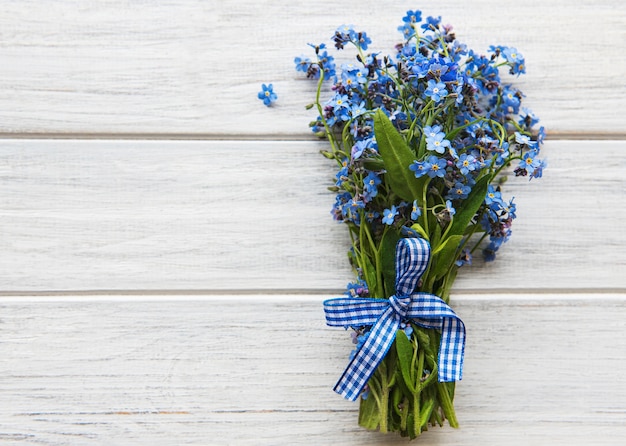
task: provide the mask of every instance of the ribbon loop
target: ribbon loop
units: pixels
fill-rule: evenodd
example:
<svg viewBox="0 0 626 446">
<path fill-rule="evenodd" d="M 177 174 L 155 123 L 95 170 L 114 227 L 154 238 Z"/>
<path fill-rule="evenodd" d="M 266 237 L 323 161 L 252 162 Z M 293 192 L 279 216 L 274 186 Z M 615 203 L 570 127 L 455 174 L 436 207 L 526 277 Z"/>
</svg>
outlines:
<svg viewBox="0 0 626 446">
<path fill-rule="evenodd" d="M 425 239 L 417 238 L 405 238 L 399 240 L 396 249 L 396 256 L 395 260 L 396 268 L 396 275 L 395 286 L 397 295 L 407 296 L 414 292 L 418 285 L 421 277 L 427 269 L 430 258 L 430 245 Z"/>
<path fill-rule="evenodd" d="M 393 343 L 397 331 L 402 320 L 410 319 L 420 326 L 441 330 L 441 337 L 438 362 L 438 381 L 443 382 L 456 381 L 462 379 L 462 373 L 465 338 L 465 326 L 451 308 L 438 296 L 422 292 L 415 292 L 421 277 L 426 270 L 430 259 L 430 245 L 425 239 L 406 238 L 399 241 L 396 250 L 396 294 L 387 299 L 373 298 L 345 298 L 331 299 L 323 302 L 328 326 L 357 327 L 367 325 L 372 325 L 367 338 L 348 365 L 335 387 L 335 391 L 351 401 L 356 400 Z"/>
</svg>

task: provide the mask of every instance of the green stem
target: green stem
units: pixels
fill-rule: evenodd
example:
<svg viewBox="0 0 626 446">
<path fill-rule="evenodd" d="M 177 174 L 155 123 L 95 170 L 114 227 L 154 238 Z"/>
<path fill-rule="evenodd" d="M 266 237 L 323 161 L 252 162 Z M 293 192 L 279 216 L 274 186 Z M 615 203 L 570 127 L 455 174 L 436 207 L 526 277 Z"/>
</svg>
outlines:
<svg viewBox="0 0 626 446">
<path fill-rule="evenodd" d="M 475 251 L 486 237 L 489 235 L 486 231 L 470 251 L 470 254 L 473 254 Z"/>
<path fill-rule="evenodd" d="M 439 396 L 440 403 L 446 417 L 451 427 L 455 428 L 459 427 L 451 397 L 448 388 L 450 383 L 437 383 L 437 387 Z"/>
<path fill-rule="evenodd" d="M 387 367 L 385 361 L 383 360 L 378 367 L 378 371 L 380 372 L 380 380 L 381 390 L 379 406 L 380 414 L 380 426 L 379 428 L 381 433 L 388 433 L 388 418 L 389 396 L 389 383 L 387 377 Z"/>
<path fill-rule="evenodd" d="M 414 412 L 414 431 L 416 435 L 420 435 L 421 431 L 421 408 L 420 404 L 421 394 L 423 387 L 421 380 L 423 374 L 424 366 L 424 348 L 419 348 L 418 358 L 417 373 L 415 383 L 416 391 L 413 396 L 414 398 L 414 406 L 413 404 Z"/>
<path fill-rule="evenodd" d="M 427 192 L 429 184 L 430 181 L 427 181 L 423 188 L 422 193 L 422 202 L 424 209 L 424 210 L 421 217 L 422 217 L 422 222 L 423 222 L 422 226 L 425 232 L 430 235 L 428 219 L 428 213 L 427 206 L 428 208 L 427 197 Z"/>
<path fill-rule="evenodd" d="M 334 154 L 335 154 L 340 150 L 338 150 L 334 136 L 331 131 L 324 116 L 323 108 L 320 101 L 321 93 L 321 89 L 323 84 L 324 78 L 324 71 L 320 65 L 320 76 L 318 81 L 316 95 L 315 100 L 315 104 L 325 129 L 327 138 L 330 144 Z"/>
</svg>

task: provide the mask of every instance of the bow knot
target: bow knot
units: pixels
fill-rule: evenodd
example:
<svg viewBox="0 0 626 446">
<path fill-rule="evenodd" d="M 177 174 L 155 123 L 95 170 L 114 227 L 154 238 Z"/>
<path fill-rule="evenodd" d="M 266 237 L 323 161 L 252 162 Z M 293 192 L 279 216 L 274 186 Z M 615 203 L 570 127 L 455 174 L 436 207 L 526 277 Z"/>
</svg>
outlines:
<svg viewBox="0 0 626 446">
<path fill-rule="evenodd" d="M 441 337 L 438 362 L 438 381 L 443 382 L 456 381 L 462 379 L 462 370 L 465 339 L 465 326 L 451 308 L 439 297 L 428 293 L 415 291 L 421 276 L 426 271 L 430 258 L 430 245 L 425 239 L 406 238 L 399 241 L 396 250 L 396 294 L 387 299 L 373 298 L 341 298 L 326 300 L 324 304 L 327 325 L 348 327 L 371 326 L 366 339 L 349 364 L 333 390 L 350 400 L 355 401 L 393 343 L 397 331 L 402 320 L 409 319 L 423 327 L 441 330 Z"/>
<path fill-rule="evenodd" d="M 411 295 L 396 296 L 398 295 L 392 295 L 389 299 L 389 303 L 395 314 L 399 316 L 401 320 L 406 318 L 409 310 L 409 306 L 411 299 Z"/>
</svg>

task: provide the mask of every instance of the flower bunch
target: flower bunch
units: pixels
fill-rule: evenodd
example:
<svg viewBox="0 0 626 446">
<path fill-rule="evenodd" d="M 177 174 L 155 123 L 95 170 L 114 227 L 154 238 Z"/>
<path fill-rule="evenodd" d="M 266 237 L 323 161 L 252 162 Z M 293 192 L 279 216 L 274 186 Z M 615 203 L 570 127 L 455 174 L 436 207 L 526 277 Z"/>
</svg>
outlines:
<svg viewBox="0 0 626 446">
<path fill-rule="evenodd" d="M 447 303 L 458 269 L 471 263 L 473 254 L 480 249 L 486 261 L 494 260 L 499 247 L 509 239 L 516 208 L 513 199 L 505 199 L 502 189 L 507 173 L 539 179 L 546 164 L 538 155 L 545 135 L 543 128 L 535 129 L 538 119 L 530 110 L 522 106 L 523 93 L 500 78 L 503 73 L 518 76 L 526 71 L 524 58 L 514 47 L 494 46 L 483 56 L 458 41 L 450 25 L 443 25 L 439 16 L 422 19 L 420 11 L 408 11 L 398 29 L 403 37 L 391 56 L 367 51 L 372 43 L 366 33 L 345 25 L 338 28 L 331 39 L 337 51 L 352 47 L 356 57 L 339 65 L 325 44 L 310 45 L 315 57 L 295 57 L 296 70 L 318 82 L 314 104 L 319 116 L 310 125 L 315 134 L 328 140 L 331 148 L 322 154 L 337 163 L 338 171 L 330 188 L 337 195 L 331 212 L 335 220 L 346 223 L 353 244 L 349 256 L 357 281 L 348 285 L 347 294 L 356 297 L 387 297 L 394 294 L 394 249 L 400 237 L 422 237 L 429 242 L 433 252 L 419 289 L 437 295 Z M 407 319 L 400 325 L 405 337 L 399 336 L 371 379 L 361 399 L 359 423 L 366 428 L 393 431 L 414 438 L 430 425 L 457 424 L 453 406 L 454 383 L 440 383 L 432 379 L 436 367 L 439 333 Z M 355 343 L 362 343 L 371 327 L 353 327 Z M 409 373 L 401 359 L 409 357 Z"/>
</svg>

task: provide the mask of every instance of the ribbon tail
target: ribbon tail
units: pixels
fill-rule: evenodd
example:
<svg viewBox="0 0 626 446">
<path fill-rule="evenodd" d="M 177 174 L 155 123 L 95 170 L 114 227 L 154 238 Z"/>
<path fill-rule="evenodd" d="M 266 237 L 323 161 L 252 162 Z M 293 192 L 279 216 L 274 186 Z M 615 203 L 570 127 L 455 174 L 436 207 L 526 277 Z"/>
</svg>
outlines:
<svg viewBox="0 0 626 446">
<path fill-rule="evenodd" d="M 465 344 L 465 326 L 461 319 L 457 317 L 445 317 L 442 322 L 442 332 L 438 362 L 439 364 L 439 373 L 438 380 L 441 382 L 447 382 L 458 381 L 462 379 L 464 350 Z"/>
<path fill-rule="evenodd" d="M 339 380 L 334 387 L 334 391 L 350 401 L 356 401 L 367 383 L 379 364 L 384 358 L 392 344 L 395 338 L 396 332 L 401 321 L 390 306 L 380 316 L 371 329 L 367 339 L 350 362 Z"/>
<path fill-rule="evenodd" d="M 441 331 L 441 335 L 438 362 L 438 382 L 449 382 L 461 380 L 462 374 L 466 331 L 464 323 L 448 305 L 440 298 L 431 294 L 422 292 L 413 294 L 409 315 L 418 325 L 439 330 Z"/>
</svg>

